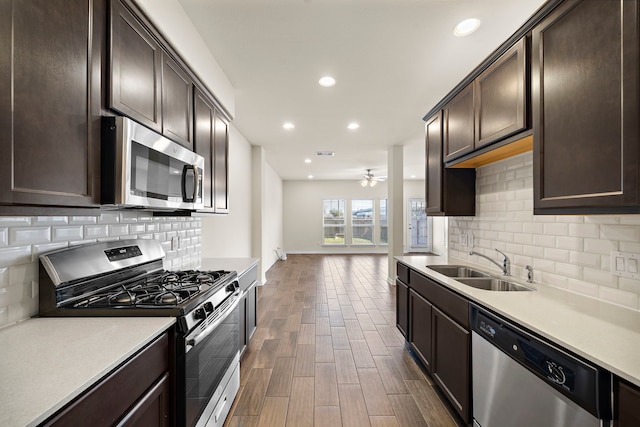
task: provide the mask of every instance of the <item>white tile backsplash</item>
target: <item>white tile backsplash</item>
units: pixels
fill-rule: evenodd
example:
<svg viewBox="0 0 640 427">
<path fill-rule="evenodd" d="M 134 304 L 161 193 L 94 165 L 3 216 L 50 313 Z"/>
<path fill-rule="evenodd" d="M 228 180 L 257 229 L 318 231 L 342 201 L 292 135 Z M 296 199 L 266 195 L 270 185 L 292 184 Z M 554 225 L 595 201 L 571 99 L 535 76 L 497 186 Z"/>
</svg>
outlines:
<svg viewBox="0 0 640 427">
<path fill-rule="evenodd" d="M 171 270 L 199 268 L 201 245 L 201 218 L 183 217 L 153 217 L 150 213 L 133 211 L 119 212 L 113 211 L 94 216 L 9 217 L 0 217 L 0 328 L 28 318 L 36 314 L 38 310 L 38 254 L 75 245 L 132 238 L 159 240 L 166 253 L 164 268 Z M 171 237 L 181 237 L 176 245 L 172 246 Z"/>
<path fill-rule="evenodd" d="M 534 268 L 536 282 L 568 290 L 636 310 L 640 310 L 640 281 L 612 275 L 610 271 L 610 251 L 622 251 L 640 254 L 640 215 L 533 215 L 533 194 L 532 153 L 526 153 L 478 168 L 476 184 L 476 217 L 449 217 L 449 256 L 461 258 L 499 273 L 496 267 L 479 257 L 467 255 L 471 248 L 460 243 L 460 234 L 474 234 L 474 250 L 501 262 L 495 248 L 507 253 L 512 261 L 512 274 L 526 279 L 525 265 L 530 264 Z"/>
</svg>

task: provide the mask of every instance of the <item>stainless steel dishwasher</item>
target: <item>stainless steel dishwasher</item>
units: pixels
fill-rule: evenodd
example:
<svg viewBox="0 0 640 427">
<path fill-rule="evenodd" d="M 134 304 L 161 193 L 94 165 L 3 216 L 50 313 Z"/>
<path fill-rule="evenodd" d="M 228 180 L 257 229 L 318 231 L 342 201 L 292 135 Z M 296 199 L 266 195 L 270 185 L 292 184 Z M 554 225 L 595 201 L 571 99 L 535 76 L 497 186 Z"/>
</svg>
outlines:
<svg viewBox="0 0 640 427">
<path fill-rule="evenodd" d="M 541 339 L 504 319 L 473 304 L 471 310 L 472 332 L 472 375 L 473 415 L 475 427 L 575 427 L 608 426 L 611 418 L 611 374 L 607 371 L 592 365 Z"/>
</svg>

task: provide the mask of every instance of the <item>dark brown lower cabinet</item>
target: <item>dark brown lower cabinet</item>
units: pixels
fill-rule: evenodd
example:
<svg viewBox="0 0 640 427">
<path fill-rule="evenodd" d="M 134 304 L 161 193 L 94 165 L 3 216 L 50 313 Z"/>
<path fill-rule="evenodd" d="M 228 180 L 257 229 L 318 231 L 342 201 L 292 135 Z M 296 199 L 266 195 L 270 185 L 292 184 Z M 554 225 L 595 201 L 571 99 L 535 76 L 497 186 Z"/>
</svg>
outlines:
<svg viewBox="0 0 640 427">
<path fill-rule="evenodd" d="M 471 338 L 469 318 L 469 301 L 465 298 L 421 273 L 399 263 L 397 267 L 398 277 L 396 289 L 397 295 L 397 318 L 400 319 L 402 304 L 398 302 L 404 293 L 408 293 L 408 322 L 405 328 L 407 332 L 406 339 L 416 357 L 419 359 L 465 423 L 470 423 L 472 414 L 471 387 Z M 407 279 L 406 283 L 400 280 L 400 273 Z M 398 328 L 402 331 L 399 319 Z"/>
<path fill-rule="evenodd" d="M 240 303 L 240 325 L 241 357 L 246 350 L 250 340 L 257 328 L 257 311 L 258 297 L 257 274 L 257 264 L 240 273 L 238 280 L 241 289 L 246 292 L 245 296 Z"/>
<path fill-rule="evenodd" d="M 257 328 L 257 285 L 255 284 L 247 291 L 246 302 L 246 306 L 247 310 L 246 315 L 246 328 L 247 344 Z"/>
<path fill-rule="evenodd" d="M 436 382 L 440 386 L 464 421 L 470 423 L 470 398 L 471 390 L 470 386 L 471 338 L 470 332 L 458 324 L 434 306 L 432 319 L 433 325 L 433 355 L 432 374 Z"/>
<path fill-rule="evenodd" d="M 170 424 L 168 414 L 170 413 L 169 409 L 170 401 L 170 389 L 169 374 L 167 373 L 142 397 L 136 405 L 125 417 L 119 424 L 119 426 L 126 427 L 168 427 Z"/>
<path fill-rule="evenodd" d="M 633 427 L 640 426 L 640 388 L 619 378 L 615 378 L 614 385 L 614 423 L 616 427 Z"/>
<path fill-rule="evenodd" d="M 89 390 L 43 424 L 43 426 L 78 426 L 85 425 L 95 427 L 118 425 L 129 426 L 173 426 L 173 417 L 170 380 L 172 374 L 170 368 L 172 340 L 168 331 L 146 347 Z"/>
<path fill-rule="evenodd" d="M 240 304 L 240 324 L 241 356 L 244 354 L 253 334 L 257 328 L 257 286 L 255 282 L 248 290 L 245 297 Z"/>
<path fill-rule="evenodd" d="M 433 305 L 414 291 L 409 289 L 409 314 L 410 318 L 409 337 L 408 339 L 412 348 L 425 366 L 428 372 L 432 373 L 432 356 L 433 340 L 432 319 Z"/>
<path fill-rule="evenodd" d="M 407 340 L 408 338 L 409 310 L 409 290 L 408 286 L 398 279 L 396 282 L 396 326 Z"/>
</svg>

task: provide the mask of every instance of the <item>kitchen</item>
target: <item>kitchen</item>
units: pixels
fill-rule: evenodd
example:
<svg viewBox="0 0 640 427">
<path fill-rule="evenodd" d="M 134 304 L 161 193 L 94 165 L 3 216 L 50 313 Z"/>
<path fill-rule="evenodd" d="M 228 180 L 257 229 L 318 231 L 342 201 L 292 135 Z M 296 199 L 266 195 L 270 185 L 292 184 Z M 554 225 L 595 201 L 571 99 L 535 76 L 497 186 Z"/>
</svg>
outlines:
<svg viewBox="0 0 640 427">
<path fill-rule="evenodd" d="M 2 310 L 2 325 L 29 318 L 37 307 L 37 288 L 38 272 L 34 257 L 39 253 L 65 247 L 67 242 L 120 237 L 130 235 L 161 239 L 167 255 L 165 269 L 186 269 L 197 265 L 201 255 L 207 257 L 221 256 L 218 242 L 223 241 L 230 249 L 225 255 L 260 258 L 265 265 L 259 267 L 263 283 L 268 268 L 275 260 L 272 253 L 274 247 L 287 247 L 287 236 L 273 238 L 272 231 L 288 233 L 279 219 L 288 214 L 280 206 L 287 198 L 287 182 L 282 180 L 264 160 L 265 152 L 259 147 L 251 147 L 232 125 L 229 137 L 234 143 L 228 148 L 237 152 L 229 157 L 231 163 L 229 186 L 239 186 L 229 190 L 230 199 L 237 193 L 251 194 L 255 184 L 246 179 L 248 165 L 256 166 L 262 181 L 256 181 L 263 192 L 251 201 L 244 199 L 234 202 L 233 208 L 250 227 L 229 227 L 231 215 L 215 221 L 197 217 L 155 217 L 145 212 L 101 212 L 100 216 L 86 209 L 71 212 L 63 208 L 35 209 L 21 217 L 27 210 L 19 206 L 35 203 L 16 196 L 7 212 L 15 212 L 2 219 L 7 249 L 3 249 L 3 279 L 11 296 L 9 309 Z M 638 310 L 637 281 L 610 275 L 608 258 L 611 251 L 637 253 L 637 221 L 634 215 L 588 215 L 562 216 L 532 215 L 532 155 L 524 154 L 519 157 L 478 168 L 476 198 L 478 203 L 476 217 L 450 218 L 449 235 L 449 256 L 472 262 L 486 269 L 494 267 L 467 255 L 471 246 L 470 239 L 488 255 L 495 245 L 513 258 L 513 276 L 526 277 L 524 266 L 534 259 L 535 281 L 563 288 Z M 514 222 L 508 222 L 498 214 L 506 209 L 513 212 Z M 255 232 L 262 242 L 261 246 L 249 250 Z M 212 230 L 217 239 L 204 239 Z M 266 210 L 270 215 L 255 214 Z M 76 192 L 87 194 L 86 188 Z M 52 205 L 62 205 L 59 200 Z M 225 96 L 216 92 L 217 97 Z"/>
</svg>

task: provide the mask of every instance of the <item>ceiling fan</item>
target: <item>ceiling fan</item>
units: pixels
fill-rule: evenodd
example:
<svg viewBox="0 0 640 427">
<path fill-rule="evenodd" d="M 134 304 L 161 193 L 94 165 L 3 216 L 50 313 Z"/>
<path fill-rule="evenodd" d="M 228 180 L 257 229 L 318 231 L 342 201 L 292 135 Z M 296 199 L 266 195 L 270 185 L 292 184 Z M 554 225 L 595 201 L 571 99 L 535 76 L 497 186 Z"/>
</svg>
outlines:
<svg viewBox="0 0 640 427">
<path fill-rule="evenodd" d="M 371 173 L 371 169 L 366 169 L 367 173 L 363 175 L 363 179 L 359 182 L 362 187 L 366 187 L 368 186 L 373 187 L 379 182 L 385 181 L 387 177 L 376 177 Z"/>
</svg>

